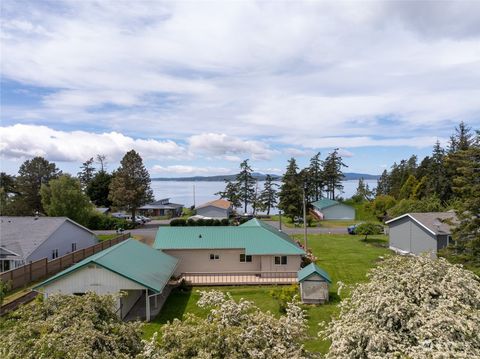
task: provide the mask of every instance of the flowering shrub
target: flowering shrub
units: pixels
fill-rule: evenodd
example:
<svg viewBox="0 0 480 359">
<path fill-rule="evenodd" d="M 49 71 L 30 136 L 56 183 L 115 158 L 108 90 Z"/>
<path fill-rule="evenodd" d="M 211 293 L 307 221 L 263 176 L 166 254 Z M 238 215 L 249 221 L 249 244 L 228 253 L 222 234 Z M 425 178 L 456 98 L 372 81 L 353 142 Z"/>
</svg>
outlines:
<svg viewBox="0 0 480 359">
<path fill-rule="evenodd" d="M 25 359 L 32 358 L 134 358 L 143 348 L 139 323 L 125 323 L 118 318 L 114 310 L 115 297 L 111 296 L 100 296 L 93 293 L 89 293 L 83 296 L 64 296 L 60 295 L 50 296 L 46 301 L 37 301 L 33 304 L 24 306 L 9 315 L 4 321 L 0 322 L 0 357 L 6 359 L 20 358 Z"/>
<path fill-rule="evenodd" d="M 471 272 L 449 263 L 443 259 L 432 259 L 425 257 L 407 257 L 395 256 L 386 260 L 369 274 L 370 282 L 356 285 L 351 296 L 340 303 L 341 312 L 320 335 L 333 341 L 327 358 L 480 358 L 480 279 Z"/>
<path fill-rule="evenodd" d="M 308 354 L 299 342 L 304 338 L 306 331 L 306 321 L 304 311 L 295 303 L 289 303 L 286 314 L 277 319 L 271 314 L 262 312 L 250 302 L 242 299 L 237 302 L 228 294 L 217 291 L 201 291 L 201 298 L 197 304 L 203 308 L 211 308 L 207 318 L 203 319 L 191 314 L 187 314 L 184 322 L 177 319 L 163 327 L 159 342 L 154 338 L 146 344 L 144 353 L 138 358 L 275 358 L 307 358 Z"/>
</svg>

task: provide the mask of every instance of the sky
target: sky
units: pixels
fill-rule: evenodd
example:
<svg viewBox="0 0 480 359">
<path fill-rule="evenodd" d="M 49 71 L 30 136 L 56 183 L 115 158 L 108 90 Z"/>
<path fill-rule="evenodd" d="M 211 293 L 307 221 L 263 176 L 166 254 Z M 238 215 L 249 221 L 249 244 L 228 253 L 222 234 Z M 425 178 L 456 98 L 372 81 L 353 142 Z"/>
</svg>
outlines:
<svg viewBox="0 0 480 359">
<path fill-rule="evenodd" d="M 324 157 L 338 147 L 350 172 L 378 174 L 400 160 L 415 154 L 421 158 L 430 154 L 433 145 L 438 139 L 444 146 L 460 120 L 475 128 L 480 126 L 480 1 L 370 1 L 366 2 L 318 1 L 220 1 L 45 1 L 2 0 L 1 5 L 1 68 L 0 158 L 2 171 L 15 175 L 22 161 L 39 155 L 55 162 L 60 169 L 75 174 L 82 162 L 98 154 L 107 155 L 108 170 L 114 170 L 125 153 L 133 148 L 140 153 L 152 177 L 170 177 L 235 173 L 241 160 L 248 158 L 257 172 L 282 174 L 289 158 L 295 157 L 302 168 L 317 151 Z"/>
</svg>

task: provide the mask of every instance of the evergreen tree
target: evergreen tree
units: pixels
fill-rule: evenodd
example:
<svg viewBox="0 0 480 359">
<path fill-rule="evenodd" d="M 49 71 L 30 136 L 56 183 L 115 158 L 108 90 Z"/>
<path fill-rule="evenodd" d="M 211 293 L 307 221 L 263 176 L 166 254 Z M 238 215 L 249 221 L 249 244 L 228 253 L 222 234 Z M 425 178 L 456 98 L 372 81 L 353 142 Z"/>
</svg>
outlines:
<svg viewBox="0 0 480 359">
<path fill-rule="evenodd" d="M 42 184 L 40 191 L 41 198 L 43 206 L 48 216 L 65 216 L 83 225 L 86 225 L 89 216 L 92 211 L 92 206 L 87 196 L 82 192 L 80 182 L 69 175 L 61 175 L 58 179 L 52 179 L 48 184 Z"/>
<path fill-rule="evenodd" d="M 106 155 L 101 154 L 97 154 L 96 159 L 96 164 L 97 162 L 100 166 L 100 171 L 101 171 L 105 172 L 106 170 L 107 163 L 106 159 Z"/>
<path fill-rule="evenodd" d="M 109 196 L 110 184 L 113 176 L 105 171 L 101 170 L 95 174 L 89 183 L 86 189 L 86 193 L 94 204 L 99 207 L 111 207 L 112 203 L 108 196 Z"/>
<path fill-rule="evenodd" d="M 352 197 L 352 198 L 355 202 L 360 203 L 364 201 L 370 201 L 372 198 L 373 193 L 369 188 L 368 184 L 366 184 L 364 178 L 359 178 L 359 180 L 356 192 Z"/>
<path fill-rule="evenodd" d="M 398 197 L 400 199 L 408 199 L 413 196 L 414 190 L 418 184 L 418 182 L 414 175 L 410 175 L 401 188 Z"/>
<path fill-rule="evenodd" d="M 131 211 L 132 218 L 134 220 L 137 208 L 153 200 L 153 193 L 150 187 L 151 182 L 149 174 L 143 164 L 143 160 L 136 151 L 132 150 L 125 154 L 118 169 L 114 174 L 110 186 L 109 198 L 115 206 L 125 207 Z"/>
<path fill-rule="evenodd" d="M 11 213 L 12 211 L 11 204 L 15 197 L 19 194 L 16 188 L 16 180 L 14 176 L 9 175 L 4 172 L 0 172 L 0 215 L 10 215 L 16 213 Z"/>
<path fill-rule="evenodd" d="M 88 186 L 93 178 L 95 173 L 94 161 L 93 157 L 83 163 L 81 167 L 80 166 L 81 170 L 82 171 L 78 172 L 77 176 L 80 181 L 83 190 L 85 190 Z"/>
<path fill-rule="evenodd" d="M 250 167 L 248 163 L 249 159 L 245 159 L 240 165 L 240 173 L 237 175 L 236 180 L 238 184 L 239 192 L 239 197 L 240 201 L 244 204 L 244 212 L 247 213 L 247 208 L 248 204 L 253 202 L 255 195 L 255 187 L 256 181 L 252 175 L 253 171 L 251 167 Z"/>
<path fill-rule="evenodd" d="M 449 153 L 453 153 L 457 151 L 463 151 L 468 150 L 471 145 L 473 144 L 474 140 L 474 135 L 471 131 L 471 128 L 469 127 L 462 121 L 459 126 L 455 128 L 455 134 L 450 137 L 449 148 Z"/>
<path fill-rule="evenodd" d="M 279 195 L 279 207 L 287 217 L 290 217 L 293 221 L 296 216 L 301 216 L 303 209 L 303 193 L 302 184 L 298 172 L 298 167 L 294 158 L 291 158 L 288 162 L 287 170 L 282 179 L 282 183 Z"/>
<path fill-rule="evenodd" d="M 225 199 L 231 202 L 232 206 L 235 208 L 237 208 L 241 206 L 238 183 L 233 181 L 227 180 L 225 180 L 225 190 L 216 193 L 214 194 L 220 196 L 220 198 Z"/>
<path fill-rule="evenodd" d="M 16 204 L 19 209 L 18 215 L 32 215 L 37 211 L 42 212 L 44 211 L 41 200 L 40 191 L 42 184 L 48 184 L 51 179 L 57 178 L 61 175 L 61 171 L 57 168 L 55 164 L 48 161 L 42 157 L 34 157 L 33 159 L 25 161 L 20 167 L 16 181 L 16 186 L 20 195 L 15 197 L 15 201 L 21 202 Z"/>
<path fill-rule="evenodd" d="M 278 184 L 273 182 L 273 179 L 271 175 L 267 175 L 265 181 L 263 190 L 260 195 L 260 202 L 263 210 L 267 211 L 268 216 L 272 207 L 273 209 L 277 203 L 278 196 L 278 192 L 276 188 L 280 187 Z"/>
<path fill-rule="evenodd" d="M 342 183 L 344 176 L 342 169 L 344 167 L 349 167 L 343 163 L 342 157 L 338 153 L 339 149 L 337 148 L 328 155 L 324 162 L 324 166 L 323 170 L 324 176 L 327 192 L 328 198 L 335 199 L 335 192 L 336 190 L 340 191 L 344 189 Z"/>
<path fill-rule="evenodd" d="M 312 196 L 311 201 L 317 201 L 321 199 L 324 185 L 324 174 L 322 170 L 323 162 L 320 158 L 320 152 L 316 153 L 310 160 L 310 164 L 308 168 L 309 181 L 307 185 L 308 191 Z"/>
<path fill-rule="evenodd" d="M 390 181 L 389 175 L 386 169 L 385 169 L 380 177 L 377 182 L 377 186 L 375 191 L 376 195 L 377 196 L 384 195 L 388 195 L 390 192 L 390 185 L 389 181 Z"/>
</svg>

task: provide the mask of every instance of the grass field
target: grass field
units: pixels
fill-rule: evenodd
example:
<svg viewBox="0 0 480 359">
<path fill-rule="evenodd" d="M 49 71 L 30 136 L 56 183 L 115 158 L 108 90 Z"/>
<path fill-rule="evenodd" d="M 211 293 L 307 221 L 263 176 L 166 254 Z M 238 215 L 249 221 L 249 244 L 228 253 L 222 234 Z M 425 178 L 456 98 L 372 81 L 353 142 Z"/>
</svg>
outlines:
<svg viewBox="0 0 480 359">
<path fill-rule="evenodd" d="M 317 264 L 326 270 L 330 275 L 333 281 L 330 291 L 331 300 L 328 304 L 316 306 L 305 306 L 308 315 L 310 339 L 305 342 L 307 350 L 325 353 L 328 349 L 330 343 L 317 339 L 317 333 L 319 329 L 318 323 L 323 321 L 328 322 L 337 313 L 339 300 L 336 282 L 341 281 L 347 284 L 359 283 L 366 280 L 366 272 L 376 264 L 380 257 L 391 252 L 386 248 L 388 239 L 384 236 L 373 236 L 365 242 L 361 241 L 361 236 L 341 235 L 309 235 L 309 245 L 313 252 L 318 258 Z M 185 313 L 193 313 L 200 316 L 205 316 L 208 312 L 197 307 L 196 303 L 199 298 L 198 289 L 216 289 L 231 293 L 233 297 L 237 299 L 242 298 L 253 301 L 261 310 L 270 311 L 276 315 L 280 315 L 278 304 L 268 293 L 274 286 L 242 286 L 240 287 L 217 287 L 201 288 L 197 287 L 185 292 L 177 290 L 172 292 L 159 315 L 151 322 L 144 325 L 144 337 L 149 338 L 156 331 L 160 330 L 163 324 L 175 318 L 182 318 Z"/>
</svg>

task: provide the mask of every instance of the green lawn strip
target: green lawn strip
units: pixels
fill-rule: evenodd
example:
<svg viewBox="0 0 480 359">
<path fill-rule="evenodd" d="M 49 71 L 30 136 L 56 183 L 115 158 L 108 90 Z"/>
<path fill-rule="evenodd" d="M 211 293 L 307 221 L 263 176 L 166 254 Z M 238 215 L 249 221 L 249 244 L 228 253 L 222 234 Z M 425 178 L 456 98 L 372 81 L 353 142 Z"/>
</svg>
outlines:
<svg viewBox="0 0 480 359">
<path fill-rule="evenodd" d="M 119 234 L 114 233 L 112 234 L 97 234 L 96 236 L 99 240 L 101 242 L 115 238 L 119 236 Z"/>
<path fill-rule="evenodd" d="M 352 284 L 367 281 L 366 274 L 368 270 L 376 265 L 380 257 L 391 253 L 387 248 L 388 241 L 386 235 L 373 236 L 365 242 L 361 240 L 363 236 L 318 234 L 309 236 L 309 246 L 318 258 L 317 264 L 329 273 L 333 281 L 330 291 L 331 302 L 324 305 L 304 305 L 308 318 L 308 333 L 311 338 L 304 343 L 307 349 L 313 352 L 327 353 L 330 343 L 317 337 L 320 322 L 329 322 L 338 312 L 337 282 L 341 281 L 346 284 Z M 182 292 L 176 289 L 172 292 L 159 315 L 151 322 L 144 325 L 144 338 L 150 338 L 153 333 L 160 330 L 163 324 L 176 318 L 181 319 L 185 313 L 193 313 L 200 316 L 206 316 L 208 310 L 201 309 L 196 304 L 199 298 L 198 290 L 220 290 L 226 292 L 230 292 L 235 299 L 242 298 L 253 301 L 261 310 L 268 310 L 276 315 L 280 315 L 278 304 L 268 292 L 275 286 L 240 286 L 238 287 L 196 287 L 189 291 Z M 303 237 L 298 234 L 298 240 Z M 341 292 L 343 297 L 346 292 Z"/>
</svg>

